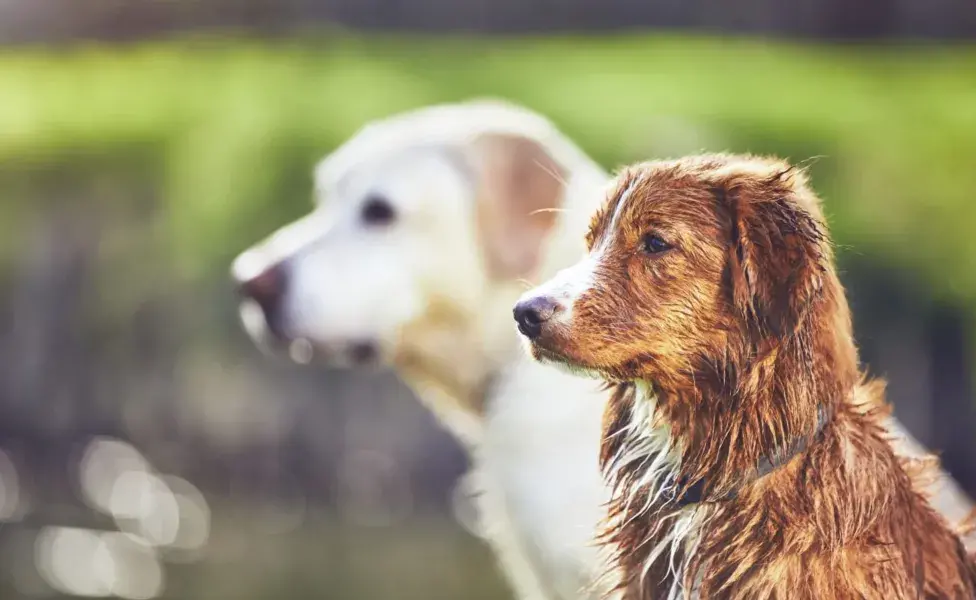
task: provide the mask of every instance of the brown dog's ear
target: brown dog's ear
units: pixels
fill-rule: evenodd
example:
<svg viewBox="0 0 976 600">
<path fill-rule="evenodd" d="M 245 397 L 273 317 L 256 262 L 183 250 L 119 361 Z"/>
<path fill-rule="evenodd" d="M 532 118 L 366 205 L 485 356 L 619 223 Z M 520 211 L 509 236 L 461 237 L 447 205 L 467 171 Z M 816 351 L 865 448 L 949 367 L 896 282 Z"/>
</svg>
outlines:
<svg viewBox="0 0 976 600">
<path fill-rule="evenodd" d="M 803 173 L 786 167 L 766 177 L 750 174 L 732 178 L 717 191 L 730 206 L 732 218 L 732 242 L 729 252 L 734 305 L 748 321 L 775 335 L 789 334 L 795 330 L 810 304 L 823 287 L 830 249 L 817 200 L 807 186 Z"/>
<path fill-rule="evenodd" d="M 493 134 L 481 136 L 469 147 L 479 176 L 478 228 L 489 274 L 496 279 L 512 279 L 530 277 L 538 266 L 545 239 L 556 219 L 555 210 L 559 208 L 564 192 L 565 173 L 558 163 L 535 141 L 512 135 Z"/>
</svg>

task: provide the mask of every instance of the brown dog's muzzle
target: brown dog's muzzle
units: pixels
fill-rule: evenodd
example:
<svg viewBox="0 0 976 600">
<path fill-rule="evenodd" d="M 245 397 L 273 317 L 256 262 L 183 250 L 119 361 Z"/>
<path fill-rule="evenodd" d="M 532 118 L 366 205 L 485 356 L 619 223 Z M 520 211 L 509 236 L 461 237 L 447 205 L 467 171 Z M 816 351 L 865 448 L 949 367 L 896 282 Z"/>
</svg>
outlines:
<svg viewBox="0 0 976 600">
<path fill-rule="evenodd" d="M 517 302 L 513 311 L 513 315 L 519 330 L 522 334 L 531 340 L 537 338 L 541 335 L 546 324 L 551 318 L 563 310 L 563 306 L 551 298 L 544 296 L 537 296 Z"/>
</svg>

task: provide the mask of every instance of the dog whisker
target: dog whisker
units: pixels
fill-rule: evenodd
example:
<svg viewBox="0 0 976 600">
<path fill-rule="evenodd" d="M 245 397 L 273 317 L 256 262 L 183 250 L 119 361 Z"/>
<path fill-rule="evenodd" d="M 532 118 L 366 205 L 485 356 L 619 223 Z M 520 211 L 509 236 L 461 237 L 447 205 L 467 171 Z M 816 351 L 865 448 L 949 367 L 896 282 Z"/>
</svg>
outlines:
<svg viewBox="0 0 976 600">
<path fill-rule="evenodd" d="M 537 159 L 532 160 L 534 161 L 535 165 L 540 167 L 543 171 L 549 175 L 562 186 L 568 187 L 568 182 L 557 172 L 552 169 L 550 165 L 544 163 Z"/>
<path fill-rule="evenodd" d="M 534 216 L 538 214 L 547 213 L 562 213 L 571 212 L 567 209 L 558 207 L 550 207 L 546 208 L 542 208 L 534 210 L 529 213 L 530 216 Z"/>
</svg>

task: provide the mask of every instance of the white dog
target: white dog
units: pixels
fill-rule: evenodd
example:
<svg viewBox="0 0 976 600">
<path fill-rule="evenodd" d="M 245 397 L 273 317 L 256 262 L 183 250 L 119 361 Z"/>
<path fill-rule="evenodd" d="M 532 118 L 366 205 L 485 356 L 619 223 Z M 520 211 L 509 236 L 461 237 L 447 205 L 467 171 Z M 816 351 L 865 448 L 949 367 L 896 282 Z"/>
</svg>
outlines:
<svg viewBox="0 0 976 600">
<path fill-rule="evenodd" d="M 543 281 L 581 257 L 584 231 L 610 176 L 542 117 L 522 108 L 490 100 L 425 108 L 371 123 L 316 168 L 317 206 L 311 214 L 238 257 L 232 271 L 247 298 L 241 309 L 245 324 L 254 337 L 273 346 L 286 347 L 299 362 L 317 359 L 341 364 L 390 363 L 427 406 L 469 450 L 480 487 L 479 508 L 489 538 L 518 597 L 533 600 L 595 598 L 603 594 L 596 582 L 604 563 L 593 539 L 607 496 L 597 465 L 600 428 L 605 396 L 593 383 L 538 365 L 522 355 L 510 310 L 528 282 Z M 935 504 L 952 519 L 964 516 L 972 506 L 947 476 Z M 922 450 L 894 420 L 891 428 L 906 454 Z"/>
</svg>

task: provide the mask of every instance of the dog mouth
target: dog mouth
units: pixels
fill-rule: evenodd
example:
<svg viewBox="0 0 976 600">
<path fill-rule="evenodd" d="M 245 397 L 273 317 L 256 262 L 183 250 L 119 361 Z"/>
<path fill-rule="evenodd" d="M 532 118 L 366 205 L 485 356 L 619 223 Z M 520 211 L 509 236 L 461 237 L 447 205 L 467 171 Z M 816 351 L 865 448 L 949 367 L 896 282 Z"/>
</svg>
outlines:
<svg viewBox="0 0 976 600">
<path fill-rule="evenodd" d="M 544 363 L 552 363 L 573 364 L 573 362 L 568 356 L 553 348 L 548 344 L 541 340 L 527 340 L 526 343 L 530 353 L 535 360 Z"/>
<path fill-rule="evenodd" d="M 554 367 L 559 370 L 574 376 L 606 382 L 611 380 L 612 376 L 602 368 L 588 364 L 564 353 L 541 347 L 535 347 L 530 350 L 533 357 L 539 363 Z"/>
<path fill-rule="evenodd" d="M 544 364 L 551 364 L 571 368 L 589 369 L 587 365 L 583 364 L 571 353 L 566 351 L 557 341 L 548 337 L 532 338 L 525 337 L 525 343 L 531 356 L 537 361 Z"/>
<path fill-rule="evenodd" d="M 357 338 L 326 340 L 304 335 L 294 335 L 272 319 L 268 319 L 261 307 L 251 302 L 243 302 L 240 307 L 240 316 L 244 329 L 257 347 L 267 356 L 277 358 L 286 357 L 296 364 L 303 365 L 310 365 L 314 364 L 339 368 L 369 368 L 382 366 L 386 357 L 381 344 L 376 340 L 364 337 Z"/>
<path fill-rule="evenodd" d="M 546 336 L 533 339 L 524 338 L 527 351 L 533 359 L 541 364 L 548 365 L 575 376 L 604 381 L 616 380 L 614 368 L 610 366 L 597 364 L 583 359 L 572 345 L 567 346 L 559 340 Z"/>
</svg>

